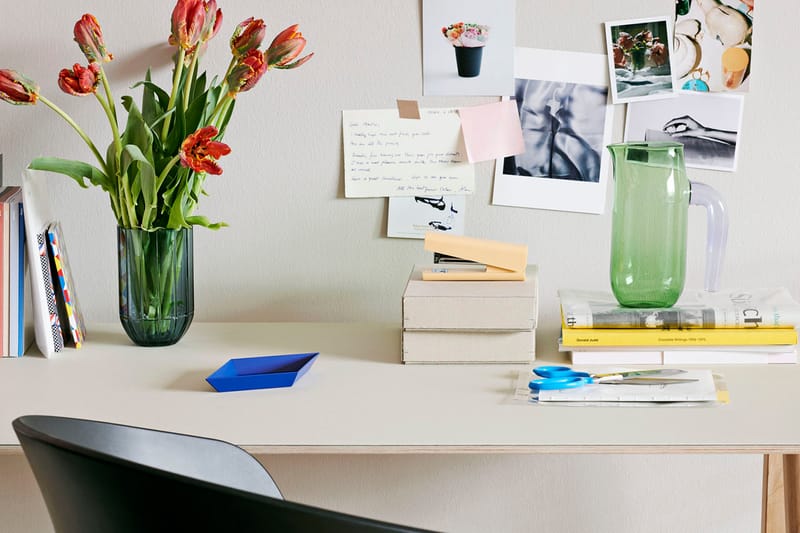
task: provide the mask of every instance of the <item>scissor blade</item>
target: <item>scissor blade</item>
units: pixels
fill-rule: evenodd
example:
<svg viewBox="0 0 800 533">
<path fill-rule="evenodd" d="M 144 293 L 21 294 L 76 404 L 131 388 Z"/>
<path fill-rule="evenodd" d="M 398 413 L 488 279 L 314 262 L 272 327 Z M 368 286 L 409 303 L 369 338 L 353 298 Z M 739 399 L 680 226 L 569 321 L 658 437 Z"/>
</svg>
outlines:
<svg viewBox="0 0 800 533">
<path fill-rule="evenodd" d="M 700 380 L 696 379 L 681 379 L 659 378 L 635 377 L 633 378 L 629 378 L 611 381 L 601 381 L 600 384 L 607 385 L 664 385 L 685 383 L 696 382 Z"/>
<path fill-rule="evenodd" d="M 646 370 L 642 370 L 617 372 L 598 374 L 592 374 L 593 379 L 617 377 L 624 379 L 631 377 L 651 376 L 671 376 L 687 372 L 686 370 L 678 369 L 650 369 Z"/>
</svg>

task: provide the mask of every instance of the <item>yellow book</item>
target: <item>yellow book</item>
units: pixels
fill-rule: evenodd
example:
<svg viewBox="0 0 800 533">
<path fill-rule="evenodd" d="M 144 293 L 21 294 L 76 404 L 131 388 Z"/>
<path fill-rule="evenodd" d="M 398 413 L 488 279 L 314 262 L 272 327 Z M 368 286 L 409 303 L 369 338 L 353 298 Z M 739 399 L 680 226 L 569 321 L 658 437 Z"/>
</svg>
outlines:
<svg viewBox="0 0 800 533">
<path fill-rule="evenodd" d="M 798 343 L 797 331 L 793 328 L 773 328 L 703 329 L 699 328 L 687 329 L 585 329 L 562 327 L 562 345 L 566 347 L 597 346 L 722 346 L 745 345 L 789 345 Z"/>
</svg>

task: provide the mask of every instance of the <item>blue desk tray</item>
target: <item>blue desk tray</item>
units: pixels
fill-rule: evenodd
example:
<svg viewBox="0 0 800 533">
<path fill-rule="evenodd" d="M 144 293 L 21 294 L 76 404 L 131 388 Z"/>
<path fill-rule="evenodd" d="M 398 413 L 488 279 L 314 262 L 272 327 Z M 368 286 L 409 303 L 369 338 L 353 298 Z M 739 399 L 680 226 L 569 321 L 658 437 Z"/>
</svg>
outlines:
<svg viewBox="0 0 800 533">
<path fill-rule="evenodd" d="M 303 375 L 307 372 L 319 354 L 319 352 L 309 353 L 263 356 L 230 359 L 217 370 L 205 379 L 215 390 L 222 392 L 269 388 L 290 387 Z"/>
</svg>

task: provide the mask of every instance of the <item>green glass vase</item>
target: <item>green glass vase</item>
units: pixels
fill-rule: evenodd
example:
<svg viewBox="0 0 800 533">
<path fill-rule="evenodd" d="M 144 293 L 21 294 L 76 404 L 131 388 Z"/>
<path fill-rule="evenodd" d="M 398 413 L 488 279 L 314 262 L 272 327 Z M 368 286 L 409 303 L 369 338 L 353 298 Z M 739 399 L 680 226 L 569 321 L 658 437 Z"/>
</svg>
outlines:
<svg viewBox="0 0 800 533">
<path fill-rule="evenodd" d="M 193 235 L 191 227 L 174 230 L 164 229 L 148 230 L 118 227 L 119 314 L 123 328 L 133 342 L 141 346 L 165 346 L 177 343 L 188 329 L 192 321 L 194 312 L 193 257 Z"/>
</svg>

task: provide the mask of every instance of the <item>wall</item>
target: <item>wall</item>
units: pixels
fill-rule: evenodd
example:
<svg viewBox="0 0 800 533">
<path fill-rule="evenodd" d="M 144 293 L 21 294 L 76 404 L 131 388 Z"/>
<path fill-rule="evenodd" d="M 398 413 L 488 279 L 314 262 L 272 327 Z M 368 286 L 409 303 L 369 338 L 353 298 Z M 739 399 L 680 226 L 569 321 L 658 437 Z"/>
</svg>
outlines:
<svg viewBox="0 0 800 533">
<path fill-rule="evenodd" d="M 421 4 L 419 0 L 220 1 L 226 20 L 203 65 L 217 72 L 228 64 L 226 40 L 235 23 L 251 15 L 265 18 L 271 34 L 297 21 L 317 56 L 300 70 L 268 73 L 257 88 L 241 97 L 226 139 L 235 152 L 224 161 L 225 174 L 210 179 L 199 213 L 231 224 L 217 233 L 200 229 L 195 234 L 197 321 L 400 321 L 400 296 L 411 264 L 428 260 L 420 241 L 385 239 L 387 199 L 343 199 L 340 110 L 392 107 L 396 98 L 420 98 L 425 106 L 482 103 L 493 98 L 421 97 Z M 558 526 L 558 515 L 568 506 L 576 509 L 593 531 L 638 531 L 643 523 L 652 531 L 733 531 L 755 531 L 760 513 L 758 498 L 749 487 L 759 482 L 760 468 L 756 457 L 672 458 L 483 458 L 466 456 L 453 458 L 379 458 L 397 484 L 417 490 L 419 481 L 441 488 L 442 507 L 410 498 L 385 497 L 362 488 L 383 479 L 376 460 L 356 457 L 344 467 L 306 458 L 276 458 L 292 496 L 325 504 L 457 531 L 482 531 L 497 523 L 501 530 L 526 530 L 539 518 L 562 532 L 582 529 Z M 800 196 L 800 160 L 795 155 L 799 112 L 794 95 L 800 73 L 794 66 L 788 40 L 800 12 L 798 5 L 778 10 L 776 1 L 758 8 L 752 89 L 746 99 L 739 168 L 736 174 L 694 171 L 692 177 L 715 185 L 726 197 L 732 219 L 723 286 L 784 286 L 799 297 L 796 197 Z M 152 66 L 154 80 L 167 86 L 171 51 L 165 44 L 172 2 L 145 0 L 136 3 L 32 0 L 22 3 L 5 1 L 0 16 L 3 28 L 0 66 L 19 69 L 40 83 L 43 93 L 70 112 L 97 141 L 109 139 L 108 127 L 95 101 L 61 94 L 55 83 L 57 71 L 83 59 L 71 39 L 71 24 L 88 9 L 98 17 L 115 60 L 107 69 L 117 99 Z M 610 215 L 592 215 L 490 206 L 493 164 L 484 162 L 477 167 L 477 192 L 467 203 L 469 235 L 528 243 L 531 261 L 540 265 L 541 295 L 538 354 L 554 353 L 559 324 L 556 291 L 559 287 L 607 288 Z M 80 190 L 70 179 L 52 176 L 52 197 L 68 242 L 81 304 L 88 322 L 116 321 L 115 227 L 106 196 L 99 190 Z M 670 0 L 564 0 L 557 2 L 518 0 L 516 42 L 523 46 L 603 53 L 603 22 L 672 12 Z M 42 106 L 23 108 L 0 105 L 0 152 L 4 153 L 6 183 L 19 183 L 20 172 L 33 157 L 46 154 L 87 160 L 91 154 L 65 124 Z M 702 213 L 692 213 L 688 287 L 702 284 L 704 224 Z M 325 465 L 323 471 L 353 482 L 352 492 L 313 493 L 317 473 L 307 465 Z M 620 522 L 602 515 L 603 509 L 626 507 L 631 517 Z M 615 107 L 614 140 L 621 140 L 624 108 Z M 624 488 L 640 479 L 645 467 L 648 481 L 631 494 Z M 497 506 L 505 500 L 512 502 L 507 510 Z"/>
</svg>

